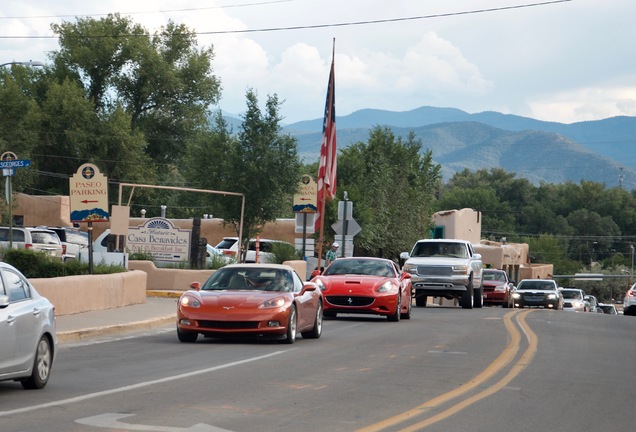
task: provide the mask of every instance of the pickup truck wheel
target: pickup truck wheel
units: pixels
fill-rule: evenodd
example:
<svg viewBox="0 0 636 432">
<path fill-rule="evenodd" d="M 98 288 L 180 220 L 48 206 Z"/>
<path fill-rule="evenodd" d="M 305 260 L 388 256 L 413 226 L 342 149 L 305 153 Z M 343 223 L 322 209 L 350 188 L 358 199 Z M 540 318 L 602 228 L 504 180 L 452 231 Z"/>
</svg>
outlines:
<svg viewBox="0 0 636 432">
<path fill-rule="evenodd" d="M 474 297 L 473 304 L 475 308 L 482 308 L 483 304 L 483 286 L 478 287 L 480 288 L 474 290 Z"/>
<path fill-rule="evenodd" d="M 416 306 L 421 307 L 426 307 L 427 301 L 427 296 L 416 296 L 415 298 Z"/>
<path fill-rule="evenodd" d="M 464 292 L 462 292 L 461 299 L 461 307 L 464 309 L 472 309 L 473 307 L 474 295 L 472 285 L 472 278 L 471 278 L 468 283 Z"/>
</svg>

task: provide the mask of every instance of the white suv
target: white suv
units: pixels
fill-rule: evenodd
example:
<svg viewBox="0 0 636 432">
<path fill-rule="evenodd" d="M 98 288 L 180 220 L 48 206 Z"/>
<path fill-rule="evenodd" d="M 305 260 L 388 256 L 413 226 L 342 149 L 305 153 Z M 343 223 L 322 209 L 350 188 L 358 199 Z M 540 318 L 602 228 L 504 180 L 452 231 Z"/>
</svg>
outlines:
<svg viewBox="0 0 636 432">
<path fill-rule="evenodd" d="M 56 232 L 46 228 L 32 227 L 0 227 L 0 246 L 8 248 L 11 243 L 13 248 L 20 248 L 44 252 L 54 257 L 63 259 L 63 247 L 59 237 Z"/>
<path fill-rule="evenodd" d="M 278 240 L 265 239 L 261 238 L 259 241 L 259 263 L 271 263 L 274 258 L 272 251 L 272 247 L 274 243 L 287 244 L 293 248 L 294 246 L 286 242 Z M 214 247 L 227 255 L 236 257 L 238 252 L 238 237 L 225 237 Z M 256 240 L 254 238 L 250 240 L 244 263 L 252 263 L 256 262 Z"/>
</svg>

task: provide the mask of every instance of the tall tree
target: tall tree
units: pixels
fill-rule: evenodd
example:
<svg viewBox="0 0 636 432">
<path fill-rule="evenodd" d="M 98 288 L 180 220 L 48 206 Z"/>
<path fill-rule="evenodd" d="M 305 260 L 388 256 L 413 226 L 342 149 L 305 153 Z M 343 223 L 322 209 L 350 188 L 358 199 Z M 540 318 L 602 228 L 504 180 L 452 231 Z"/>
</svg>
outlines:
<svg viewBox="0 0 636 432">
<path fill-rule="evenodd" d="M 219 113 L 215 118 L 214 128 L 210 134 L 201 134 L 189 150 L 188 157 L 190 167 L 186 174 L 188 180 L 205 188 L 220 191 L 236 192 L 245 194 L 246 205 L 243 222 L 243 237 L 247 240 L 260 232 L 264 223 L 275 220 L 281 213 L 281 209 L 292 206 L 291 200 L 300 180 L 300 165 L 295 138 L 282 133 L 281 118 L 279 114 L 280 102 L 276 95 L 268 96 L 263 113 L 259 107 L 257 93 L 250 88 L 246 93 L 246 111 L 242 116 L 243 121 L 236 136 L 232 135 Z M 214 197 L 215 207 L 226 222 L 232 224 L 238 232 L 240 220 L 240 199 L 231 197 L 222 199 Z"/>
<path fill-rule="evenodd" d="M 397 258 L 400 252 L 409 250 L 416 240 L 426 235 L 431 224 L 432 202 L 440 177 L 440 166 L 433 163 L 431 151 L 422 152 L 422 142 L 411 133 L 405 138 L 395 136 L 389 128 L 375 127 L 370 131 L 368 143 L 359 142 L 341 150 L 338 165 L 338 194 L 347 192 L 354 205 L 354 215 L 362 230 L 355 238 L 356 253 Z M 333 207 L 329 219 L 333 221 Z"/>
<path fill-rule="evenodd" d="M 152 35 L 141 26 L 133 24 L 130 19 L 114 14 L 98 20 L 91 18 L 78 18 L 76 23 L 53 24 L 52 29 L 60 38 L 60 50 L 52 54 L 54 65 L 53 73 L 61 81 L 70 76 L 83 86 L 96 111 L 110 111 L 120 106 L 129 114 L 132 128 L 141 130 L 148 141 L 147 152 L 152 159 L 160 163 L 178 160 L 185 150 L 186 144 L 199 129 L 207 127 L 208 106 L 217 102 L 220 94 L 220 82 L 212 73 L 211 62 L 213 55 L 213 48 L 198 49 L 195 34 L 185 26 L 170 22 Z"/>
</svg>

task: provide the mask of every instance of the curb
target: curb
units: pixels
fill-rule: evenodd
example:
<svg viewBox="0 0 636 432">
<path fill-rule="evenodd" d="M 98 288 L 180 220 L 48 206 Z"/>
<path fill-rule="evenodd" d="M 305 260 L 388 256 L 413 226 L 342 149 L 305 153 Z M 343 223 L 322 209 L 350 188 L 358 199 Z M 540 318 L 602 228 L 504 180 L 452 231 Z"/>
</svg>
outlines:
<svg viewBox="0 0 636 432">
<path fill-rule="evenodd" d="M 178 298 L 186 291 L 164 290 L 147 290 L 146 292 L 146 296 L 149 297 L 155 297 L 174 298 Z"/>
<path fill-rule="evenodd" d="M 111 336 L 119 336 L 134 331 L 143 330 L 147 330 L 176 323 L 176 313 L 167 316 L 155 318 L 147 320 L 129 323 L 83 329 L 78 331 L 57 332 L 58 343 L 62 344 L 64 343 L 79 342 L 98 337 Z"/>
</svg>

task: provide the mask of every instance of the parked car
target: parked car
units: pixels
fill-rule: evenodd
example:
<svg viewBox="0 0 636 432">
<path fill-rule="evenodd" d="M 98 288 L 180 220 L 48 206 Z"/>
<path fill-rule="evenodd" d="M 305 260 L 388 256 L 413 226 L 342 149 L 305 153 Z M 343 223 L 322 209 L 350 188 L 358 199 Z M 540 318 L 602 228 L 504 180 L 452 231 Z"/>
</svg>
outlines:
<svg viewBox="0 0 636 432">
<path fill-rule="evenodd" d="M 601 311 L 601 313 L 613 315 L 618 315 L 618 313 L 616 307 L 612 304 L 599 303 L 598 306 Z"/>
<path fill-rule="evenodd" d="M 389 259 L 375 258 L 350 257 L 336 259 L 326 268 L 322 274 L 312 279 L 322 291 L 325 300 L 324 307 L 324 317 L 336 317 L 337 313 L 371 314 L 386 316 L 389 321 L 398 321 L 402 318 L 409 319 L 411 315 L 412 295 L 411 274 L 406 272 L 400 272 L 395 263 Z"/>
<path fill-rule="evenodd" d="M 533 307 L 542 307 L 547 309 L 562 310 L 564 302 L 563 296 L 556 282 L 551 279 L 523 279 L 518 284 L 513 293 L 514 308 Z"/>
<path fill-rule="evenodd" d="M 57 347 L 56 324 L 54 312 L 54 307 L 45 297 L 41 296 L 18 269 L 6 263 L 0 262 L 0 381 L 11 380 L 20 381 L 25 389 L 41 389 L 47 384 L 55 357 Z"/>
<path fill-rule="evenodd" d="M 213 264 L 215 260 L 216 261 L 225 265 L 232 263 L 236 260 L 232 255 L 225 255 L 221 250 L 216 248 L 212 245 L 206 244 L 206 263 L 209 265 Z"/>
<path fill-rule="evenodd" d="M 323 307 L 323 296 L 315 283 L 303 282 L 291 266 L 275 264 L 232 264 L 219 269 L 202 285 L 198 282 L 191 283 L 191 289 L 182 294 L 177 305 L 177 335 L 180 342 L 195 342 L 200 333 L 206 337 L 249 336 L 263 338 L 270 337 L 290 344 L 295 342 L 298 331 L 303 338 L 312 339 L 320 338 L 322 331 Z"/>
<path fill-rule="evenodd" d="M 634 284 L 625 294 L 623 301 L 623 315 L 636 315 L 636 284 Z"/>
<path fill-rule="evenodd" d="M 87 249 L 89 245 L 88 234 L 75 227 L 47 227 L 51 230 L 56 232 L 63 246 L 63 255 L 64 259 L 78 259 L 82 250 Z"/>
<path fill-rule="evenodd" d="M 563 310 L 569 311 L 582 312 L 590 312 L 590 306 L 589 302 L 585 299 L 585 295 L 583 290 L 574 288 L 561 288 L 560 290 L 564 301 L 563 306 Z"/>
<path fill-rule="evenodd" d="M 506 271 L 495 269 L 484 269 L 482 275 L 484 295 L 483 296 L 483 301 L 484 305 L 500 305 L 504 308 L 508 308 L 513 306 L 512 293 L 514 289 L 514 281 L 510 279 Z"/>
<path fill-rule="evenodd" d="M 263 238 L 264 239 L 258 239 L 258 263 L 272 263 L 274 259 L 274 256 L 272 252 L 274 243 L 285 244 L 294 249 L 294 246 L 290 243 L 282 241 Z M 220 250 L 225 254 L 236 258 L 238 253 L 238 237 L 225 237 L 214 247 Z M 257 239 L 250 239 L 244 262 L 247 263 L 253 263 L 257 262 Z"/>
<path fill-rule="evenodd" d="M 63 247 L 60 239 L 56 232 L 47 228 L 37 227 L 0 227 L 0 246 L 8 248 L 10 244 L 14 248 L 19 248 L 46 253 L 53 257 L 63 259 Z"/>
</svg>

